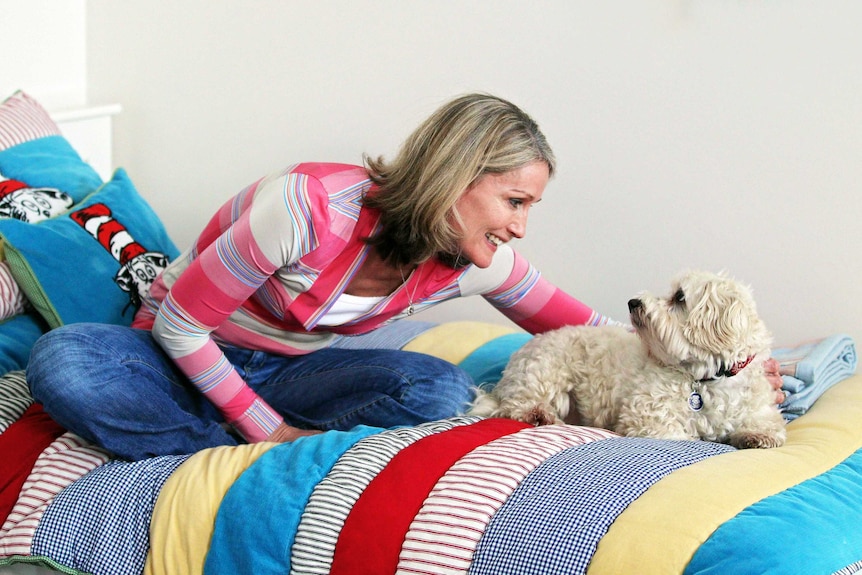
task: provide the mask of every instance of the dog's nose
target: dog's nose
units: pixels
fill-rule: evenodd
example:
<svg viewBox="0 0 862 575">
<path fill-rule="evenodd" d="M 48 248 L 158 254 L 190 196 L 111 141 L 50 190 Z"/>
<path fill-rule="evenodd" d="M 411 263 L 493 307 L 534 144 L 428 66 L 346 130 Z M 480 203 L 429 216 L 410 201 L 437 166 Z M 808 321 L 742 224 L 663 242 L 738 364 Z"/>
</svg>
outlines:
<svg viewBox="0 0 862 575">
<path fill-rule="evenodd" d="M 642 305 L 642 301 L 639 299 L 635 298 L 628 300 L 628 307 L 630 312 L 634 312 L 635 310 L 640 308 Z"/>
</svg>

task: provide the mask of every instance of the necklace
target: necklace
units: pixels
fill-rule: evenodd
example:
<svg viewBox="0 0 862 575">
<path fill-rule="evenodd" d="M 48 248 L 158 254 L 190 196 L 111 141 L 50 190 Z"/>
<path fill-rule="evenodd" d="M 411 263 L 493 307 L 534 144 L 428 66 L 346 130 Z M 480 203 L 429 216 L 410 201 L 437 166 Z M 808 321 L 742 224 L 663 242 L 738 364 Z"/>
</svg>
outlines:
<svg viewBox="0 0 862 575">
<path fill-rule="evenodd" d="M 407 290 L 407 283 L 410 276 L 405 277 L 403 269 L 399 265 L 399 270 L 402 280 L 402 285 L 404 288 L 408 301 L 408 306 L 406 312 L 408 316 L 412 316 L 415 311 L 413 302 L 414 298 L 418 285 L 419 276 L 417 275 L 417 279 L 416 283 L 413 287 L 412 293 Z M 416 270 L 418 274 L 418 265 Z"/>
</svg>

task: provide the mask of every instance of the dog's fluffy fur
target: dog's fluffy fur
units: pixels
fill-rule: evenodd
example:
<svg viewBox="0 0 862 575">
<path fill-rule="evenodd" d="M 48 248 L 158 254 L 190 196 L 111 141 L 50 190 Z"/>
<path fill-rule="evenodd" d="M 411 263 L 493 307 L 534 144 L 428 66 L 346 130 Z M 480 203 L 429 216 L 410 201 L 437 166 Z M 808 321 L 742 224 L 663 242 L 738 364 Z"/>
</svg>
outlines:
<svg viewBox="0 0 862 575">
<path fill-rule="evenodd" d="M 785 423 L 774 401 L 774 392 L 761 365 L 770 355 L 771 335 L 758 316 L 750 289 L 726 275 L 695 271 L 682 274 L 674 283 L 668 297 L 660 298 L 644 293 L 629 301 L 630 319 L 636 333 L 619 326 L 592 327 L 582 326 L 566 327 L 536 336 L 512 356 L 499 382 L 490 393 L 479 392 L 469 414 L 510 418 L 534 424 L 571 423 L 606 428 L 626 436 L 674 439 L 700 439 L 727 443 L 740 448 L 768 448 L 782 445 L 786 439 Z M 702 407 L 698 412 L 689 405 L 702 399 Z"/>
</svg>

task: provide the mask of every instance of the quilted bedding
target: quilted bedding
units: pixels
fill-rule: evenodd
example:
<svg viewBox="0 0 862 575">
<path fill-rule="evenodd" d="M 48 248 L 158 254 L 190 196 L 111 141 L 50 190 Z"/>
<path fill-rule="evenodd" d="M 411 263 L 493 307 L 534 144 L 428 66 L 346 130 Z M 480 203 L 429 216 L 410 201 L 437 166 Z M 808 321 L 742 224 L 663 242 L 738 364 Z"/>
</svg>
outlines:
<svg viewBox="0 0 862 575">
<path fill-rule="evenodd" d="M 0 436 L 0 445 L 10 444 L 25 428 L 49 443 L 37 457 L 0 531 L 0 565 L 31 561 L 72 573 L 231 573 L 525 573 L 805 573 L 850 573 L 862 563 L 862 428 L 859 424 L 862 376 L 853 376 L 832 386 L 804 416 L 788 423 L 789 442 L 779 449 L 739 451 L 716 443 L 623 438 L 604 430 L 571 426 L 532 427 L 506 420 L 459 417 L 412 427 L 385 429 L 367 427 L 303 438 L 291 444 L 260 444 L 209 449 L 190 456 L 166 456 L 138 462 L 121 461 L 55 426 L 33 405 Z M 458 323 L 427 327 L 402 347 L 431 352 L 474 369 L 489 365 L 521 337 L 500 326 Z M 24 381 L 20 372 L 7 375 L 4 380 Z"/>
</svg>

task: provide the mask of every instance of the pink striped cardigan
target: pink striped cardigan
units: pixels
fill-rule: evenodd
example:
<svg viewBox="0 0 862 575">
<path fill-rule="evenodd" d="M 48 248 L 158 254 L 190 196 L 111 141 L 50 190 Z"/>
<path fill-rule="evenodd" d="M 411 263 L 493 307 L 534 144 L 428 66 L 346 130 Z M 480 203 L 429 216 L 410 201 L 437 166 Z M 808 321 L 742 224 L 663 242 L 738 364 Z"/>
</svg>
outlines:
<svg viewBox="0 0 862 575">
<path fill-rule="evenodd" d="M 369 312 L 342 326 L 318 328 L 318 324 L 362 264 L 369 248 L 361 239 L 374 233 L 380 214 L 362 205 L 362 197 L 372 186 L 364 167 L 326 163 L 303 163 L 266 177 L 242 190 L 218 210 L 190 250 L 173 262 L 155 282 L 134 322 L 135 327 L 151 329 L 156 340 L 202 393 L 221 410 L 227 420 L 250 442 L 263 440 L 284 420 L 243 382 L 215 342 L 286 355 L 304 354 L 328 346 L 337 335 L 362 334 L 406 315 L 409 298 L 419 310 L 455 297 L 480 294 L 514 322 L 532 334 L 570 324 L 604 324 L 608 320 L 546 281 L 530 264 L 507 246 L 500 246 L 490 267 L 453 269 L 434 259 L 420 265 L 401 287 L 375 305 Z"/>
</svg>

